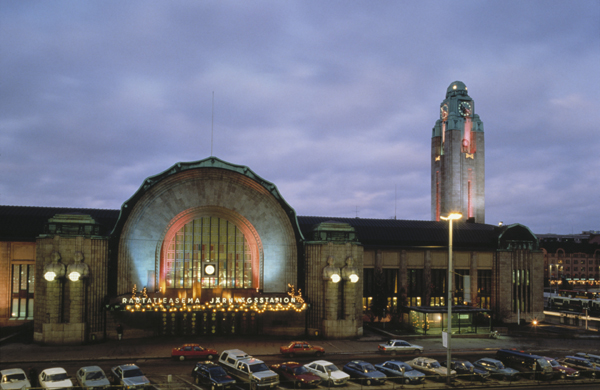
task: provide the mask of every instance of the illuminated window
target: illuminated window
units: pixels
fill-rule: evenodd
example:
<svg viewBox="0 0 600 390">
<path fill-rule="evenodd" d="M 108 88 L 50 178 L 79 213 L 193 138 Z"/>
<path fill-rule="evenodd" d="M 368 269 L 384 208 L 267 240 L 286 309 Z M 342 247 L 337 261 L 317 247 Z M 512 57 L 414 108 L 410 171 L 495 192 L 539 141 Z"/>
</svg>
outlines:
<svg viewBox="0 0 600 390">
<path fill-rule="evenodd" d="M 165 252 L 165 280 L 167 288 L 192 288 L 197 282 L 204 288 L 252 288 L 252 253 L 247 240 L 237 226 L 223 218 L 213 217 L 201 217 L 189 222 L 176 232 L 166 244 L 168 248 Z"/>
<path fill-rule="evenodd" d="M 11 317 L 17 319 L 33 319 L 34 299 L 34 282 L 35 278 L 34 269 L 35 268 L 34 264 L 14 264 L 12 265 L 11 302 Z"/>
</svg>

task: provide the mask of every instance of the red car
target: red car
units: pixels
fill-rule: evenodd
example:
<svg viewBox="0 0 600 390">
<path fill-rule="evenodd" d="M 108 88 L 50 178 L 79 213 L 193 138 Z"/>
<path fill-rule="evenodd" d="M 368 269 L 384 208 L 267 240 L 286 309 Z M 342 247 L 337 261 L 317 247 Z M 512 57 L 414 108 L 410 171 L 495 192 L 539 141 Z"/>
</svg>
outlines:
<svg viewBox="0 0 600 390">
<path fill-rule="evenodd" d="M 212 360 L 216 356 L 218 356 L 218 352 L 213 349 L 208 349 L 204 348 L 197 344 L 185 344 L 180 347 L 173 348 L 171 354 L 172 358 L 181 360 L 192 359 L 205 359 Z"/>
<path fill-rule="evenodd" d="M 561 365 L 557 360 L 549 357 L 544 357 L 552 367 L 553 371 L 555 377 L 562 379 L 569 378 L 576 378 L 580 376 L 579 371 L 573 368 Z"/>
<path fill-rule="evenodd" d="M 302 364 L 295 362 L 286 362 L 284 363 L 271 365 L 270 368 L 280 376 L 280 380 L 282 384 L 291 383 L 295 387 L 317 387 L 321 382 L 321 378 L 318 376 L 311 373 Z"/>
<path fill-rule="evenodd" d="M 318 357 L 322 356 L 325 352 L 324 348 L 319 346 L 315 346 L 311 345 L 305 341 L 293 341 L 287 345 L 280 347 L 280 353 L 287 356 L 292 357 L 298 355 L 314 355 Z"/>
</svg>

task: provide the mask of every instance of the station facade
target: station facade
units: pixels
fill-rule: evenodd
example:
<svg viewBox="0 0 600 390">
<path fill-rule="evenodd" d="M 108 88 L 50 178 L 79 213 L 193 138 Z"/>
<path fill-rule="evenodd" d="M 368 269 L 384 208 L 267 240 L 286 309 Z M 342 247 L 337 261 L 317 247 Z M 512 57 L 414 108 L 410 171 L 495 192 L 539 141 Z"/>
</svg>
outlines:
<svg viewBox="0 0 600 390">
<path fill-rule="evenodd" d="M 373 307 L 383 304 L 385 316 L 395 315 L 405 322 L 412 321 L 408 313 L 422 307 L 440 308 L 447 305 L 448 251 L 448 222 L 440 221 L 436 211 L 431 221 L 298 216 L 273 185 L 248 168 L 211 157 L 199 161 L 181 162 L 145 180 L 119 210 L 0 206 L 0 326 L 33 323 L 34 340 L 44 344 L 75 344 L 116 337 L 116 328 L 119 323 L 131 337 L 166 335 L 229 335 L 262 334 L 348 338 L 362 335 L 364 322 L 372 320 Z M 537 237 L 524 225 L 492 226 L 470 218 L 454 224 L 453 305 L 471 307 L 505 322 L 543 318 L 543 255 Z M 420 316 L 425 321 L 439 321 L 439 328 L 447 318 Z"/>
</svg>

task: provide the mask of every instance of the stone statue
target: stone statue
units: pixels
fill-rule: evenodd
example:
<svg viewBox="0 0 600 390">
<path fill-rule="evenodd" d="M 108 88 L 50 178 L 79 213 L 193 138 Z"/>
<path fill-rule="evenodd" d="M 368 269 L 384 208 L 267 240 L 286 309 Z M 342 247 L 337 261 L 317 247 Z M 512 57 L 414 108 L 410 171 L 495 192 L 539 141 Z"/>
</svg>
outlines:
<svg viewBox="0 0 600 390">
<path fill-rule="evenodd" d="M 357 267 L 353 265 L 353 259 L 350 255 L 346 260 L 346 266 L 343 267 L 341 271 L 342 279 L 346 281 L 350 280 L 353 284 L 357 282 L 359 277 L 358 278 L 359 273 Z"/>
<path fill-rule="evenodd" d="M 51 281 L 55 279 L 64 277 L 66 272 L 66 268 L 64 264 L 60 263 L 61 257 L 60 253 L 57 251 L 52 251 L 51 256 L 52 262 L 44 267 L 44 276 L 46 280 Z"/>
<path fill-rule="evenodd" d="M 84 256 L 82 252 L 76 252 L 74 256 L 74 263 L 68 266 L 67 274 L 70 279 L 74 281 L 78 280 L 82 278 L 87 278 L 89 275 L 89 266 L 83 262 Z"/>
<path fill-rule="evenodd" d="M 340 269 L 334 265 L 334 260 L 333 256 L 329 256 L 327 259 L 327 264 L 328 264 L 323 270 L 323 280 L 330 280 L 336 283 L 339 281 L 340 275 Z"/>
</svg>

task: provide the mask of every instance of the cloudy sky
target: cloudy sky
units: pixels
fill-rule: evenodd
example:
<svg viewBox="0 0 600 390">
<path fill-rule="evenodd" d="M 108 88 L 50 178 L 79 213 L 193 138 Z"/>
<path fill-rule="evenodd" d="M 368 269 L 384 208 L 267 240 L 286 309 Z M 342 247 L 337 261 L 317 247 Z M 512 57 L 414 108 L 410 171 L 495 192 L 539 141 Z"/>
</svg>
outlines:
<svg viewBox="0 0 600 390">
<path fill-rule="evenodd" d="M 40 1 L 0 0 L 0 204 L 118 209 L 146 179 L 181 161 L 196 161 L 213 155 L 232 163 L 244 165 L 275 185 L 299 215 L 430 220 L 430 136 L 448 85 L 457 79 L 466 83 L 484 125 L 486 150 L 486 223 L 523 223 L 536 233 L 576 233 L 586 230 L 600 230 L 600 0 L 461 1 L 268 1 Z"/>
</svg>

